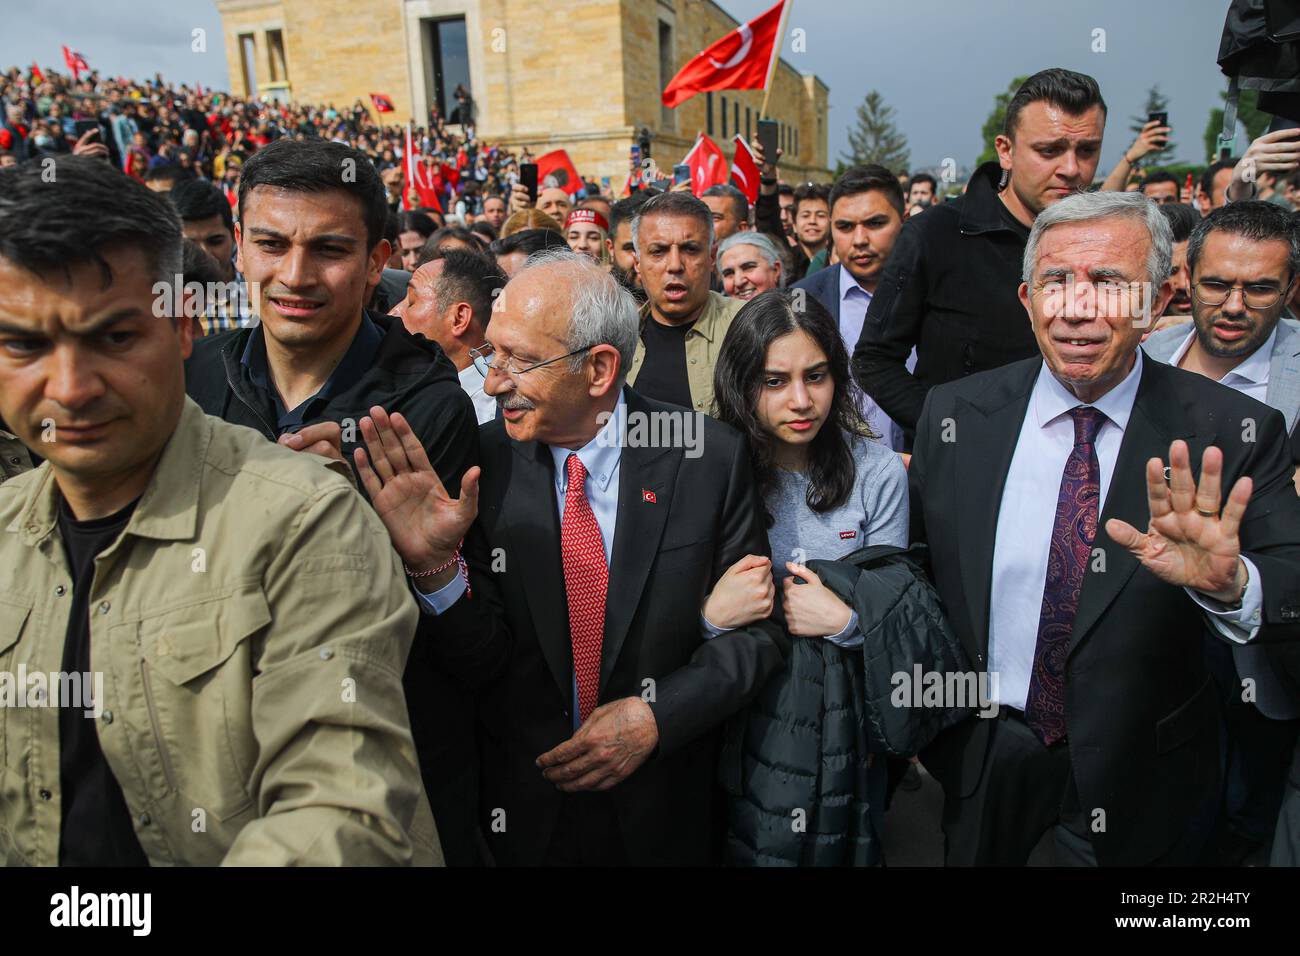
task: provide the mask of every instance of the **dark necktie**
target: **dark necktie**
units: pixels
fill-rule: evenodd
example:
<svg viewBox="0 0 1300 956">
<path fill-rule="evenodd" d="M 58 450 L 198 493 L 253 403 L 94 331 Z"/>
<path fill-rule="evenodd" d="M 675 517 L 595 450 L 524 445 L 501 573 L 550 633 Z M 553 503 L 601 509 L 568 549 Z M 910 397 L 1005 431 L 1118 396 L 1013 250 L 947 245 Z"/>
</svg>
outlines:
<svg viewBox="0 0 1300 956">
<path fill-rule="evenodd" d="M 1066 736 L 1064 689 L 1065 664 L 1085 573 L 1097 527 L 1099 511 L 1099 467 L 1094 442 L 1105 415 L 1094 407 L 1078 406 L 1069 411 L 1074 423 L 1074 446 L 1068 458 L 1061 479 L 1052 534 L 1032 671 L 1025 712 L 1026 723 L 1048 747 Z"/>
</svg>

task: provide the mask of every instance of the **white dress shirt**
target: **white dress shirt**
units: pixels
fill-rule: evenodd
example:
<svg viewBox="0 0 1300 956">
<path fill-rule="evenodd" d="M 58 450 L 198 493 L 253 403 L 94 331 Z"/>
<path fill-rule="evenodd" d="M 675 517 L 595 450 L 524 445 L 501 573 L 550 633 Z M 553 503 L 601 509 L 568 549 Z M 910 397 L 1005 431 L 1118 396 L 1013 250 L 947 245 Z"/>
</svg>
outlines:
<svg viewBox="0 0 1300 956">
<path fill-rule="evenodd" d="M 859 339 L 873 294 L 863 289 L 849 271 L 841 265 L 839 272 L 839 329 L 851 358 Z M 861 394 L 862 412 L 871 429 L 880 439 L 880 443 L 895 451 L 901 450 L 903 446 L 902 430 L 869 395 Z M 915 356 L 914 350 L 908 365 L 914 364 Z"/>
<path fill-rule="evenodd" d="M 458 373 L 460 385 L 470 398 L 474 407 L 478 424 L 484 424 L 495 419 L 497 410 L 497 406 L 495 398 L 486 394 L 484 387 L 484 378 L 471 363 Z"/>
<path fill-rule="evenodd" d="M 1083 403 L 1051 374 L 1045 363 L 1036 379 L 1008 473 L 997 521 L 990 602 L 988 670 L 998 677 L 991 685 L 1000 704 L 1021 710 L 1025 707 L 1033 665 L 1058 494 L 1065 465 L 1074 446 L 1074 425 L 1069 410 Z M 1143 355 L 1139 348 L 1133 369 L 1122 382 L 1091 404 L 1106 416 L 1096 435 L 1094 445 L 1099 467 L 1099 519 L 1103 512 L 1121 443 L 1131 414 L 1143 367 Z M 1248 559 L 1243 558 L 1250 580 L 1240 608 L 1228 610 L 1188 589 L 1189 596 L 1201 606 L 1216 629 L 1229 639 L 1243 644 L 1258 631 L 1262 598 L 1258 572 Z"/>
<path fill-rule="evenodd" d="M 1237 366 L 1220 379 L 1220 384 L 1230 387 L 1262 403 L 1266 403 L 1271 358 L 1276 340 L 1277 331 L 1276 325 L 1265 342 Z M 1170 364 L 1179 368 L 1197 335 L 1194 327 L 1171 357 Z"/>
</svg>

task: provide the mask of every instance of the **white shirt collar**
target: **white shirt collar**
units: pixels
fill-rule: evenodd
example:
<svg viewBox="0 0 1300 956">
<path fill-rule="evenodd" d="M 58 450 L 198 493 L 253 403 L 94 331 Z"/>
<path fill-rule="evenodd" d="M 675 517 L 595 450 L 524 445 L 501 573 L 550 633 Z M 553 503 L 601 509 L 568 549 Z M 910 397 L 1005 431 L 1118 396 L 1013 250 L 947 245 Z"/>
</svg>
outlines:
<svg viewBox="0 0 1300 956">
<path fill-rule="evenodd" d="M 840 263 L 839 286 L 840 302 L 845 300 L 854 293 L 864 296 L 870 299 L 872 294 L 861 287 L 849 271 Z"/>
<path fill-rule="evenodd" d="M 602 493 L 606 490 L 619 465 L 621 458 L 622 437 L 625 433 L 624 423 L 626 416 L 625 392 L 620 389 L 617 405 L 607 421 L 587 444 L 575 451 L 566 447 L 549 446 L 555 466 L 557 488 L 563 491 L 567 486 L 567 474 L 566 463 L 570 454 L 577 454 L 587 472 L 589 478 Z"/>
<path fill-rule="evenodd" d="M 1267 384 L 1269 375 L 1272 353 L 1276 343 L 1277 329 L 1276 324 L 1268 338 L 1242 362 L 1219 379 L 1221 384 L 1230 384 L 1229 380 L 1235 377 L 1248 384 Z M 1190 348 L 1196 336 L 1195 325 L 1169 360 L 1170 365 L 1179 366 Z"/>
<path fill-rule="evenodd" d="M 1136 396 L 1143 366 L 1142 351 L 1140 347 L 1136 351 L 1134 365 L 1125 379 L 1094 402 L 1083 403 L 1052 374 L 1045 360 L 1035 383 L 1031 400 L 1038 426 L 1042 428 L 1080 404 L 1089 404 L 1099 410 L 1122 431 L 1126 428 Z"/>
<path fill-rule="evenodd" d="M 1267 339 L 1241 363 L 1225 375 L 1221 382 L 1225 383 L 1234 376 L 1251 384 L 1267 384 L 1268 380 L 1272 354 L 1275 346 L 1277 334 L 1276 325 Z"/>
<path fill-rule="evenodd" d="M 471 395 L 475 393 L 483 390 L 485 380 L 472 363 L 471 363 L 457 373 L 462 389 Z"/>
</svg>

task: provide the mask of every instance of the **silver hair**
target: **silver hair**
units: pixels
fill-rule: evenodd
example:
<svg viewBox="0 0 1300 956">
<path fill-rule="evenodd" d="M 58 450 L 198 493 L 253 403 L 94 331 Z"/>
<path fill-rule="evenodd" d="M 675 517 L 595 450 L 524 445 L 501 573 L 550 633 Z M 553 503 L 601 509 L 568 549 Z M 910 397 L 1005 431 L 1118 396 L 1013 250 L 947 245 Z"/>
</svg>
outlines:
<svg viewBox="0 0 1300 956">
<path fill-rule="evenodd" d="M 1021 278 L 1027 284 L 1031 282 L 1038 255 L 1038 246 L 1044 232 L 1053 227 L 1069 223 L 1088 222 L 1113 218 L 1130 219 L 1144 223 L 1150 239 L 1147 263 L 1147 278 L 1154 293 L 1169 277 L 1172 264 L 1172 232 L 1167 220 L 1156 203 L 1138 192 L 1098 191 L 1074 194 L 1047 207 L 1036 218 L 1025 249 Z"/>
<path fill-rule="evenodd" d="M 757 230 L 748 230 L 734 233 L 719 243 L 716 256 L 717 268 L 720 274 L 722 254 L 737 246 L 746 245 L 754 247 L 770 266 L 778 262 L 782 262 L 782 270 L 779 281 L 779 287 L 785 287 L 787 272 L 783 258 L 778 247 L 770 236 Z"/>
<path fill-rule="evenodd" d="M 572 287 L 572 299 L 566 343 L 568 350 L 575 351 L 606 343 L 616 348 L 620 354 L 619 387 L 623 384 L 633 362 L 639 335 L 639 317 L 635 299 L 614 278 L 610 273 L 588 255 L 565 249 L 553 249 L 539 251 L 530 256 L 512 280 L 533 269 L 550 268 L 576 274 Z M 579 371 L 585 359 L 585 354 L 569 357 L 568 366 L 571 371 Z"/>
</svg>

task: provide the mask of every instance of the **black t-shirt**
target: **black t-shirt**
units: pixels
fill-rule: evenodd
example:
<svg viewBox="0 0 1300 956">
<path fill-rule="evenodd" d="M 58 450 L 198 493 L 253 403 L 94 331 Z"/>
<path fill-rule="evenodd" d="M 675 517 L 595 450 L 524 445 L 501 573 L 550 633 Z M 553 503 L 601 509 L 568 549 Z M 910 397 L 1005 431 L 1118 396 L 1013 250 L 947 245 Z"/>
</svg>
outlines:
<svg viewBox="0 0 1300 956">
<path fill-rule="evenodd" d="M 649 398 L 689 408 L 693 407 L 686 368 L 685 339 L 694 323 L 672 326 L 661 324 L 651 316 L 646 318 L 641 335 L 645 350 L 643 363 L 636 380 L 635 387 L 637 392 Z"/>
<path fill-rule="evenodd" d="M 94 717 L 86 717 L 83 702 L 60 702 L 59 722 L 60 740 L 61 837 L 59 847 L 60 866 L 149 866 L 148 860 L 136 836 L 126 801 L 101 749 Z M 84 675 L 92 673 L 89 620 L 89 595 L 93 579 L 95 558 L 116 540 L 129 521 L 137 502 L 108 517 L 77 522 L 64 500 L 59 501 L 58 524 L 73 579 L 72 607 L 65 639 L 62 671 Z"/>
</svg>

